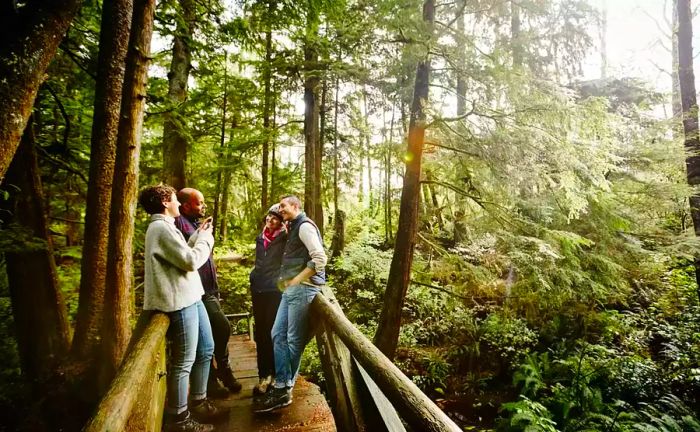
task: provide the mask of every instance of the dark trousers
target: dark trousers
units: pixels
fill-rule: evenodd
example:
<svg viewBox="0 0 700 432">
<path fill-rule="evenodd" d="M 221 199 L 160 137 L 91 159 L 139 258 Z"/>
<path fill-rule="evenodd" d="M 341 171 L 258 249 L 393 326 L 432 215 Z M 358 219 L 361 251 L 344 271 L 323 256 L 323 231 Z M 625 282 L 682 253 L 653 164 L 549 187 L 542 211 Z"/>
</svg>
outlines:
<svg viewBox="0 0 700 432">
<path fill-rule="evenodd" d="M 203 296 L 203 302 L 207 312 L 211 326 L 214 343 L 214 353 L 213 357 L 216 362 L 217 369 L 230 369 L 229 362 L 228 342 L 231 334 L 231 327 L 229 322 L 222 310 L 217 296 L 208 294 Z"/>
<path fill-rule="evenodd" d="M 255 324 L 255 339 L 257 351 L 258 371 L 259 377 L 264 377 L 275 374 L 274 357 L 271 332 L 281 299 L 281 292 L 275 290 L 274 292 L 252 293 L 253 313 Z"/>
</svg>

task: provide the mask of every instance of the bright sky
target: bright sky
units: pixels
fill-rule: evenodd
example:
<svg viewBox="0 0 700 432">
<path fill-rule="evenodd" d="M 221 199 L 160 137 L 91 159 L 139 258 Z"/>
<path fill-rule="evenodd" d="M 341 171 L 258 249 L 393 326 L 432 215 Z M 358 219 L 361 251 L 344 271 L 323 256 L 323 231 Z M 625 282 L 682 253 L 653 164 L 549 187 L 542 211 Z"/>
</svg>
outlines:
<svg viewBox="0 0 700 432">
<path fill-rule="evenodd" d="M 598 8 L 607 7 L 607 42 L 608 76 L 615 77 L 630 76 L 642 78 L 652 83 L 660 90 L 670 91 L 670 77 L 659 69 L 671 70 L 670 41 L 667 37 L 671 30 L 669 24 L 672 19 L 672 0 L 590 0 L 591 4 Z M 591 53 L 584 68 L 584 79 L 600 78 L 600 55 L 597 51 Z M 695 52 L 700 52 L 700 20 L 696 18 L 693 23 L 694 31 L 693 47 Z M 696 72 L 699 65 L 696 58 Z"/>
</svg>

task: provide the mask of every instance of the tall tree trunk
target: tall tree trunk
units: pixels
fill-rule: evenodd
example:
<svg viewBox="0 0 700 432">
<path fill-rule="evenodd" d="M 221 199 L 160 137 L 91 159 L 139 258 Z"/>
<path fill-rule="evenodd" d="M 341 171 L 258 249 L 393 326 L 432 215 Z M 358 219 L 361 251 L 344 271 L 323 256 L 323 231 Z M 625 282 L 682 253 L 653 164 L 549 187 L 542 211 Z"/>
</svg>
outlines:
<svg viewBox="0 0 700 432">
<path fill-rule="evenodd" d="M 607 15 L 608 11 L 607 6 L 607 0 L 602 0 L 601 11 L 600 34 L 600 48 L 601 64 L 600 75 L 602 79 L 607 78 L 607 25 L 608 27 L 607 19 Z"/>
<path fill-rule="evenodd" d="M 387 245 L 393 243 L 392 210 L 391 181 L 391 154 L 394 142 L 393 142 L 395 118 L 395 103 L 392 99 L 392 114 L 389 133 L 389 141 L 386 149 L 385 160 L 386 167 L 385 180 L 385 236 Z"/>
<path fill-rule="evenodd" d="M 305 144 L 305 192 L 304 209 L 306 213 L 317 225 L 322 232 L 323 216 L 317 213 L 320 206 L 320 165 L 319 142 L 320 136 L 319 132 L 320 110 L 318 99 L 320 80 L 318 76 L 318 60 L 317 43 L 319 24 L 319 12 L 315 1 L 307 0 L 307 8 L 306 38 L 304 50 L 305 64 L 304 98 L 305 102 L 304 128 Z"/>
<path fill-rule="evenodd" d="M 229 148 L 225 150 L 225 154 L 223 159 L 224 163 L 224 167 L 222 171 L 221 202 L 221 207 L 219 229 L 219 242 L 224 243 L 227 239 L 227 221 L 230 193 L 230 189 L 232 178 L 232 153 L 231 148 L 234 144 L 234 135 L 238 126 L 238 113 L 233 109 L 232 121 L 229 136 Z"/>
<path fill-rule="evenodd" d="M 428 184 L 427 184 L 430 195 L 432 202 L 432 209 L 437 221 L 439 226 L 441 230 L 444 230 L 444 224 L 441 211 L 438 200 L 433 181 L 434 181 L 433 174 L 431 170 L 426 170 L 426 180 L 428 180 Z"/>
<path fill-rule="evenodd" d="M 193 0 L 179 0 L 182 16 L 177 21 L 177 26 L 174 38 L 171 66 L 168 75 L 169 80 L 168 99 L 172 109 L 164 115 L 163 153 L 164 159 L 164 177 L 166 182 L 178 190 L 187 185 L 185 166 L 187 158 L 188 145 L 186 137 L 184 112 L 183 105 L 187 97 L 189 75 L 191 68 L 191 41 L 193 37 L 196 7 Z"/>
<path fill-rule="evenodd" d="M 410 279 L 418 220 L 418 202 L 420 195 L 421 162 L 425 135 L 426 119 L 425 107 L 428 103 L 431 62 L 427 52 L 424 59 L 417 65 L 415 85 L 408 135 L 408 145 L 397 236 L 379 323 L 374 339 L 375 344 L 390 360 L 394 356 L 397 344 L 401 322 L 401 313 Z M 431 36 L 435 17 L 435 0 L 426 0 L 423 7 L 423 19 L 429 29 Z"/>
<path fill-rule="evenodd" d="M 338 188 L 338 119 L 339 115 L 338 111 L 339 103 L 339 76 L 336 75 L 335 83 L 334 106 L 334 121 L 333 129 L 334 127 L 333 150 L 333 189 L 334 209 L 334 213 L 336 216 L 339 210 L 338 197 L 339 193 Z M 340 60 L 340 53 L 338 56 L 338 60 Z"/>
<path fill-rule="evenodd" d="M 371 157 L 371 135 L 369 119 L 369 109 L 367 99 L 366 85 L 363 89 L 364 122 L 365 124 L 364 138 L 366 149 L 366 157 L 368 180 L 368 207 L 370 210 L 370 214 L 372 214 L 373 204 L 372 178 Z"/>
<path fill-rule="evenodd" d="M 224 244 L 227 240 L 227 219 L 229 202 L 230 192 L 230 187 L 232 178 L 232 174 L 231 169 L 227 167 L 223 173 L 222 190 L 222 199 L 219 229 L 219 241 Z"/>
<path fill-rule="evenodd" d="M 466 0 L 461 0 L 461 5 L 457 10 L 457 14 L 458 44 L 460 57 L 459 58 L 459 64 L 462 65 L 466 60 L 466 43 L 464 43 L 465 33 L 465 9 Z M 461 70 L 457 70 L 456 88 L 457 106 L 457 116 L 463 116 L 466 112 L 466 96 L 467 86 L 464 72 Z"/>
<path fill-rule="evenodd" d="M 110 215 L 110 233 L 106 289 L 105 290 L 105 310 L 102 329 L 102 350 L 103 354 L 100 377 L 102 389 L 106 388 L 115 375 L 124 355 L 131 336 L 131 327 L 130 320 L 133 307 L 132 287 L 133 275 L 133 240 L 142 128 L 147 89 L 148 67 L 155 9 L 155 0 L 135 0 L 126 65 L 119 126 Z"/>
<path fill-rule="evenodd" d="M 677 137 L 681 135 L 682 116 L 682 111 L 679 80 L 678 69 L 679 54 L 678 49 L 678 9 L 676 5 L 676 0 L 673 0 L 671 46 L 672 44 L 672 66 L 671 70 L 672 86 L 672 90 L 671 94 L 672 98 L 672 112 L 674 120 L 672 130 L 673 136 Z"/>
<path fill-rule="evenodd" d="M 331 261 L 335 261 L 337 258 L 341 256 L 344 250 L 345 242 L 345 238 L 344 234 L 345 230 L 345 222 L 346 216 L 345 211 L 339 210 L 335 213 L 334 222 L 334 229 L 332 241 L 331 246 L 332 253 L 331 257 Z"/>
<path fill-rule="evenodd" d="M 39 168 L 37 161 L 31 116 L 19 146 L 7 172 L 4 185 L 13 185 L 19 189 L 2 187 L 12 192 L 12 219 L 35 240 L 39 239 L 44 244 L 39 247 L 20 244 L 16 251 L 5 253 L 7 274 L 15 326 L 17 344 L 23 374 L 32 381 L 41 381 L 53 375 L 69 349 L 69 327 L 66 307 L 58 285 L 56 267 L 53 254 L 53 248 L 44 207 L 44 199 Z"/>
<path fill-rule="evenodd" d="M 320 123 L 317 146 L 314 152 L 314 186 L 315 208 L 315 221 L 322 235 L 323 235 L 325 223 L 323 208 L 323 197 L 322 193 L 323 187 L 322 164 L 322 160 L 324 152 L 325 129 L 326 117 L 326 105 L 327 89 L 326 78 L 323 78 L 321 88 L 321 102 L 319 112 L 319 123 Z"/>
<path fill-rule="evenodd" d="M 522 37 L 521 30 L 521 21 L 520 6 L 516 0 L 511 0 L 511 43 L 513 67 L 517 68 L 523 65 L 523 44 L 521 38 Z"/>
<path fill-rule="evenodd" d="M 228 88 L 227 61 L 227 52 L 225 52 L 224 59 L 224 90 L 220 138 L 220 144 L 218 154 L 218 159 L 219 163 L 222 161 L 225 153 L 225 130 L 227 110 Z M 220 204 L 222 185 L 222 172 L 223 168 L 220 165 L 217 171 L 216 191 L 214 199 L 213 222 L 213 230 L 212 234 L 216 237 L 216 230 L 219 219 Z"/>
<path fill-rule="evenodd" d="M 96 355 L 103 312 L 108 250 L 110 210 L 114 172 L 116 145 L 125 69 L 125 64 L 133 7 L 133 0 L 114 0 L 104 2 L 103 6 L 92 131 L 88 194 L 87 198 L 79 300 L 75 334 L 72 349 L 72 357 L 77 361 L 90 360 Z"/>
<path fill-rule="evenodd" d="M 265 49 L 265 61 L 263 69 L 264 90 L 263 113 L 263 119 L 264 135 L 262 157 L 262 182 L 261 205 L 263 212 L 267 211 L 269 206 L 268 185 L 269 150 L 272 131 L 270 127 L 271 105 L 272 105 L 271 82 L 272 42 L 272 15 L 274 11 L 274 1 L 268 0 L 268 16 L 266 20 Z"/>
<path fill-rule="evenodd" d="M 689 185 L 695 188 L 700 185 L 700 140 L 698 136 L 698 112 L 693 65 L 692 34 L 692 20 L 690 0 L 677 0 L 678 22 L 678 70 L 683 118 L 683 125 L 685 137 L 687 181 Z M 700 236 L 700 194 L 695 192 L 689 198 L 691 216 L 696 236 Z M 698 296 L 700 300 L 700 257 L 696 256 L 695 260 L 696 278 L 698 285 Z"/>
<path fill-rule="evenodd" d="M 276 160 L 277 162 L 276 153 L 276 135 L 277 137 L 276 128 L 276 91 L 273 87 L 272 110 L 272 116 L 271 129 L 272 133 L 271 146 L 271 163 L 270 194 L 272 198 L 270 201 L 274 203 L 278 201 L 276 182 L 277 170 Z"/>
<path fill-rule="evenodd" d="M 5 2 L 0 8 L 0 76 L 0 110 L 0 182 L 4 176 L 17 148 L 31 112 L 39 87 L 45 78 L 45 73 L 81 3 L 79 0 L 46 0 L 27 3 L 15 10 L 11 5 L 16 5 L 21 2 Z"/>
</svg>

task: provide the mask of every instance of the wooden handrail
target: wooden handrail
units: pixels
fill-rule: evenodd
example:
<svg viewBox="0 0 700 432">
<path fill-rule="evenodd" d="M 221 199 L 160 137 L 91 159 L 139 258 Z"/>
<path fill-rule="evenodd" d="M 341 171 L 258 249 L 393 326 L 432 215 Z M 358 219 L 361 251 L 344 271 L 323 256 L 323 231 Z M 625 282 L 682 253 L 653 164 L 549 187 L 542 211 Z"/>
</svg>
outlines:
<svg viewBox="0 0 700 432">
<path fill-rule="evenodd" d="M 154 368 L 148 366 L 153 362 L 164 343 L 165 337 L 169 324 L 169 319 L 166 314 L 143 312 L 141 319 L 148 319 L 141 336 L 133 335 L 138 338 L 120 368 L 109 389 L 100 402 L 93 416 L 83 429 L 84 432 L 119 432 L 124 431 L 138 399 L 142 392 L 144 383 L 149 373 L 154 373 Z M 153 399 L 158 399 L 151 395 L 146 395 Z M 162 400 L 161 405 L 158 409 L 162 412 Z M 161 425 L 156 421 L 158 429 Z"/>
<path fill-rule="evenodd" d="M 413 430 L 428 431 L 461 431 L 459 427 L 405 375 L 347 319 L 338 305 L 332 303 L 323 295 L 317 295 L 312 303 L 312 307 L 325 324 L 325 328 L 330 330 L 341 339 L 352 355 L 362 366 L 397 410 L 403 419 Z"/>
</svg>

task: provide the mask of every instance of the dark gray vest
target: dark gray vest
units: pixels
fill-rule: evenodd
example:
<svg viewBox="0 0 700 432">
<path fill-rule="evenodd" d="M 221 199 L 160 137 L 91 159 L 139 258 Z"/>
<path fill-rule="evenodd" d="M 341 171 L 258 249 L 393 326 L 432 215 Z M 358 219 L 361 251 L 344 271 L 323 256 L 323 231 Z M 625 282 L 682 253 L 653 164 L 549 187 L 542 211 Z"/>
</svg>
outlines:
<svg viewBox="0 0 700 432">
<path fill-rule="evenodd" d="M 315 227 L 320 240 L 322 241 L 320 233 L 314 222 L 310 219 L 302 212 L 298 217 L 291 221 L 289 226 L 287 240 L 283 255 L 280 276 L 280 280 L 287 280 L 291 279 L 301 272 L 307 265 L 311 258 L 307 249 L 299 237 L 299 230 L 302 224 L 309 223 Z M 325 272 L 318 272 L 310 277 L 309 282 L 315 285 L 324 285 L 326 281 L 326 277 Z"/>
</svg>

